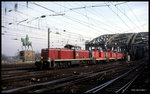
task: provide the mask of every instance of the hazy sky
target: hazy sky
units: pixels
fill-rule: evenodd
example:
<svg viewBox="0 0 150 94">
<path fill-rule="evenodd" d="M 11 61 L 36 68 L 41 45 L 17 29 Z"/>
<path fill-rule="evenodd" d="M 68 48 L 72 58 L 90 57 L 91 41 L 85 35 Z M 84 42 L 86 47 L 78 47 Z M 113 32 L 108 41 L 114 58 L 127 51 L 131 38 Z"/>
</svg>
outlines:
<svg viewBox="0 0 150 94">
<path fill-rule="evenodd" d="M 2 43 L 1 41 L 2 49 L 2 54 L 10 56 L 14 55 L 19 51 L 23 50 L 22 48 L 21 37 L 24 39 L 27 33 L 29 37 L 29 41 L 32 41 L 33 49 L 35 52 L 39 51 L 40 52 L 42 48 L 47 48 L 47 41 L 48 27 L 52 31 L 50 34 L 50 48 L 62 48 L 67 43 L 80 46 L 85 50 L 85 41 L 88 40 L 90 41 L 94 38 L 104 34 L 128 33 L 133 32 L 133 33 L 138 32 L 148 32 L 148 2 L 97 2 L 69 2 L 21 2 L 1 2 L 2 6 L 1 15 L 1 22 L 2 24 L 1 29 L 1 33 Z M 15 7 L 16 4 L 16 9 Z"/>
</svg>

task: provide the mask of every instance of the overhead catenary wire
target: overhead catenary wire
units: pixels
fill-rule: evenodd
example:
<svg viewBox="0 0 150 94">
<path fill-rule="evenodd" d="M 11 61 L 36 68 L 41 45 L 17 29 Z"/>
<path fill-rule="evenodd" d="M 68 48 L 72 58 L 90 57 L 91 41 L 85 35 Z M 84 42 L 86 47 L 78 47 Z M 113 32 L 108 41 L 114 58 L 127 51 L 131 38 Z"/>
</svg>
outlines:
<svg viewBox="0 0 150 94">
<path fill-rule="evenodd" d="M 33 27 L 33 26 L 27 26 L 27 25 L 24 25 L 25 26 L 29 27 L 29 28 L 40 29 L 36 27 Z M 82 36 L 84 36 L 80 34 L 74 33 L 74 32 L 65 31 L 65 32 L 73 33 L 74 34 Z M 20 24 L 20 25 L 23 25 L 23 24 Z M 60 30 L 63 31 L 63 30 L 59 29 Z M 46 28 L 44 30 L 46 30 Z M 85 37 L 87 37 L 85 36 Z M 57 29 L 58 29 L 58 28 Z"/>
<path fill-rule="evenodd" d="M 31 38 L 34 39 L 37 43 L 36 39 L 38 40 L 38 38 L 46 38 L 45 36 L 39 35 L 47 32 L 47 27 L 50 27 L 53 32 L 52 35 L 54 35 L 54 36 L 51 37 L 53 39 L 52 42 L 55 42 L 53 46 L 62 45 L 60 40 L 64 40 L 67 44 L 67 40 L 70 40 L 69 44 L 71 42 L 75 44 L 76 39 L 78 39 L 77 42 L 79 45 L 80 39 L 78 38 L 84 37 L 84 41 L 86 39 L 90 39 L 90 37 L 96 37 L 98 34 L 98 32 L 96 31 L 101 31 L 99 34 L 102 34 L 101 32 L 107 33 L 114 33 L 116 29 L 116 32 L 124 32 L 124 30 L 130 32 L 134 31 L 133 28 L 138 29 L 138 27 L 137 26 L 133 24 L 131 25 L 127 24 L 131 28 L 121 29 L 121 27 L 127 27 L 123 25 L 125 25 L 126 24 L 120 25 L 118 25 L 117 29 L 113 28 L 114 24 L 113 23 L 113 27 L 108 21 L 107 16 L 103 15 L 105 16 L 103 18 L 105 22 L 107 19 L 107 22 L 105 23 L 98 22 L 98 20 L 93 20 L 88 17 L 91 17 L 87 14 L 91 14 L 92 12 L 96 14 L 97 13 L 96 17 L 97 15 L 99 18 L 99 14 L 101 17 L 101 14 L 98 13 L 99 10 L 88 7 L 88 4 L 83 7 L 86 7 L 87 5 L 87 8 L 82 8 L 85 9 L 85 12 L 78 11 L 80 10 L 78 9 L 74 9 L 69 12 L 67 16 L 72 16 L 69 18 L 73 20 L 66 20 L 65 17 L 61 17 L 57 19 L 57 17 L 56 18 L 52 17 L 41 19 L 30 21 L 32 22 L 28 24 L 25 22 L 32 20 L 32 18 L 34 18 L 32 14 L 36 13 L 37 11 L 37 15 L 35 16 L 39 17 L 42 16 L 41 14 L 45 15 L 51 13 L 53 13 L 52 12 L 44 10 L 45 9 L 36 8 L 34 9 L 34 7 L 38 6 L 36 5 L 34 6 L 33 4 L 23 9 L 20 6 L 18 2 L 18 6 L 19 6 L 16 12 L 14 11 L 8 12 L 9 11 L 9 7 L 6 6 L 7 10 L 8 11 L 3 13 L 7 15 L 1 19 L 5 18 L 2 22 L 2 26 L 0 27 L 4 30 L 1 31 L 6 35 L 2 36 L 6 38 L 5 39 L 8 37 L 14 37 L 12 36 L 7 34 L 12 33 L 12 34 L 21 35 L 15 37 L 19 37 L 27 33 L 33 35 L 35 34 L 38 37 L 36 38 Z M 87 29 L 87 31 L 85 35 L 81 33 L 81 36 L 79 35 L 78 34 L 79 33 L 81 32 L 75 32 L 81 30 L 79 26 L 84 27 L 81 29 L 85 29 L 85 32 Z M 72 15 L 72 13 L 76 15 L 78 15 L 78 14 L 71 12 L 74 10 L 81 14 L 86 15 L 84 16 L 79 15 L 79 17 L 76 17 Z M 60 21 L 64 22 L 59 24 L 59 20 L 58 23 L 53 20 L 54 19 L 61 20 L 59 19 L 64 18 L 64 19 Z M 109 7 L 112 8 L 115 12 L 118 10 L 112 5 Z M 123 19 L 124 16 L 120 14 L 116 13 L 125 21 L 125 23 L 127 23 L 126 20 Z M 47 44 L 45 39 L 39 39 L 43 43 Z M 9 15 L 12 16 L 13 14 L 14 18 L 11 19 L 13 20 L 9 20 Z M 56 36 L 58 36 L 57 39 L 54 37 L 55 35 L 58 31 L 61 35 L 59 35 L 56 34 Z M 96 27 L 101 27 L 101 25 L 102 24 L 105 29 L 100 29 Z M 31 10 L 32 11 L 27 13 L 26 10 L 30 10 L 30 7 L 33 8 Z M 52 3 L 48 3 L 44 5 L 54 5 L 52 1 Z M 51 8 L 47 7 L 47 8 L 58 11 L 58 9 Z M 85 17 L 89 19 L 87 20 L 83 19 L 80 17 Z M 60 9 L 68 10 L 66 8 L 60 7 Z M 36 3 L 44 6 L 45 7 L 42 3 L 38 2 Z M 139 23 L 142 24 L 142 19 L 140 19 Z M 76 23 L 79 25 L 77 26 L 72 26 L 76 24 Z M 144 25 L 138 25 L 140 26 L 142 30 L 142 26 L 144 26 Z M 59 42 L 60 44 L 57 44 L 56 39 Z M 82 25 L 78 23 L 78 21 L 79 22 L 85 25 Z M 66 6 L 66 1 L 63 6 Z M 108 26 L 112 26 L 110 27 L 111 28 L 106 28 Z M 104 32 L 108 30 L 105 30 L 108 29 L 110 31 L 106 32 Z M 118 22 L 116 22 L 112 20 L 112 22 L 116 23 Z M 78 8 L 76 7 L 69 7 L 72 8 Z M 76 5 L 82 4 L 82 2 L 78 4 Z M 75 4 L 73 3 L 69 4 L 71 5 Z M 77 7 L 82 7 L 82 5 L 81 5 Z M 93 28 L 91 28 L 87 26 L 91 26 Z M 17 23 L 20 24 L 22 25 L 17 25 Z M 49 24 L 44 24 L 47 22 Z M 144 28 L 147 29 L 144 27 L 143 28 L 143 32 L 144 30 Z M 106 4 L 105 7 L 108 7 Z M 112 28 L 112 31 L 114 32 L 109 32 L 111 31 Z M 63 30 L 66 30 L 64 33 Z M 93 24 L 93 26 L 91 25 L 89 24 Z M 92 7 L 94 5 L 93 3 Z M 119 9 L 121 8 L 119 7 L 118 7 Z M 73 33 L 77 33 L 77 34 L 75 34 Z M 60 6 L 55 6 L 58 7 Z M 60 13 L 62 12 L 57 12 Z M 25 25 L 27 26 L 22 26 Z M 8 28 L 3 28 L 6 27 Z M 24 11 L 25 9 L 25 13 Z M 9 23 L 10 21 L 10 25 Z"/>
<path fill-rule="evenodd" d="M 127 3 L 126 6 L 128 6 L 128 7 L 131 11 L 134 16 L 139 23 L 140 21 L 131 8 Z M 140 22 L 139 24 L 141 25 Z M 142 28 L 142 27 L 141 26 L 141 28 Z"/>
<path fill-rule="evenodd" d="M 66 43 L 67 45 L 67 40 L 65 41 L 61 41 L 60 43 L 56 42 L 57 41 L 58 41 L 57 39 L 55 42 L 52 42 L 50 43 L 56 47 L 60 45 L 59 44 L 62 46 L 63 44 L 63 47 Z M 69 44 L 73 44 L 74 46 L 74 42 L 76 45 L 75 41 L 71 40 L 69 43 Z M 81 45 L 79 46 L 84 45 L 85 45 L 85 43 L 77 43 L 77 45 Z M 19 35 L 15 35 L 9 34 L 11 36 L 17 36 Z M 36 37 L 31 37 L 31 40 L 34 40 L 32 38 L 36 39 L 34 38 Z M 47 42 L 43 42 L 42 43 L 45 43 L 47 46 Z M 36 41 L 37 44 L 38 42 L 38 41 Z M 33 42 L 34 43 L 36 42 L 35 41 Z M 41 43 L 40 41 L 39 43 L 41 44 Z"/>
<path fill-rule="evenodd" d="M 108 7 L 119 19 L 130 29 L 131 29 L 121 17 L 111 8 L 108 6 Z M 107 5 L 105 2 L 104 3 Z"/>
<path fill-rule="evenodd" d="M 130 18 L 117 7 L 114 5 L 121 13 L 127 17 L 130 22 L 139 28 L 139 30 L 141 30 L 138 25 L 135 24 Z M 111 4 L 113 5 L 112 2 Z"/>
<path fill-rule="evenodd" d="M 20 35 L 8 33 L 6 34 L 5 35 L 5 36 L 9 35 L 10 36 L 16 36 L 21 37 L 25 37 L 27 35 L 21 34 Z M 42 38 L 36 37 L 31 36 L 30 38 L 43 40 L 44 41 L 46 40 L 47 41 L 47 39 L 46 38 Z M 54 38 L 56 37 L 50 37 L 55 39 L 52 40 L 56 40 L 51 42 L 52 43 L 59 43 L 55 41 L 60 41 L 57 39 Z M 69 41 L 74 41 L 78 42 L 78 40 L 76 39 L 72 40 L 72 39 Z M 64 42 L 64 40 L 68 41 L 66 40 L 68 39 L 65 39 L 61 42 Z M 78 43 L 81 44 L 85 44 L 83 43 Z M 48 42 L 45 42 L 45 44 L 46 43 Z"/>
<path fill-rule="evenodd" d="M 67 36 L 66 34 L 62 35 L 62 34 L 59 36 L 64 36 L 69 37 L 69 35 Z M 75 37 L 73 38 L 75 39 L 79 39 L 77 37 L 79 36 Z M 17 29 L 9 28 L 12 30 L 16 30 Z M 54 34 L 56 33 L 54 32 L 53 32 Z M 73 37 L 73 36 L 72 35 L 72 37 Z M 55 37 L 54 36 L 54 38 L 55 38 Z M 72 40 L 72 39 L 71 38 L 71 40 Z"/>
<path fill-rule="evenodd" d="M 82 9 L 89 8 L 98 7 L 102 7 L 111 6 L 109 5 L 104 5 L 100 4 L 102 5 L 99 4 L 97 5 L 85 6 L 72 8 L 71 8 L 66 11 L 73 10 Z M 125 3 L 127 2 L 124 2 L 115 4 L 116 5 L 120 5 Z"/>
<path fill-rule="evenodd" d="M 75 18 L 73 18 L 69 16 L 65 16 L 67 15 L 63 16 L 64 17 L 68 19 L 79 23 L 83 25 L 84 26 L 88 26 L 86 22 L 83 22 L 83 23 L 79 20 Z M 91 28 L 98 32 L 99 30 L 96 29 L 90 26 L 90 28 Z M 43 8 L 46 9 L 48 8 Z M 58 12 L 53 12 L 56 13 Z M 38 3 L 38 5 L 39 5 L 39 4 Z M 40 4 L 40 6 L 41 6 L 41 5 Z M 51 12 L 52 12 L 52 11 L 51 10 Z"/>
<path fill-rule="evenodd" d="M 96 16 L 99 17 L 99 16 L 96 15 L 99 15 L 103 17 L 107 23 L 103 23 L 103 24 L 106 24 L 108 26 L 112 28 L 117 30 L 120 31 L 121 27 L 119 27 L 120 29 L 117 28 L 117 29 L 113 27 L 112 24 L 114 24 L 114 22 L 112 23 L 113 22 L 107 19 L 105 19 L 105 17 L 101 13 L 97 13 L 99 11 L 93 10 L 94 9 L 88 8 L 91 9 L 91 11 L 88 11 Z M 111 22 L 109 25 L 108 22 Z M 101 11 L 101 9 L 99 9 Z M 95 12 L 95 13 L 94 13 Z M 96 13 L 96 14 L 95 13 Z"/>
<path fill-rule="evenodd" d="M 99 32 L 99 30 L 97 30 L 94 28 L 93 27 L 97 27 L 94 25 L 93 24 L 89 24 L 88 22 L 81 21 L 88 25 L 86 25 L 87 27 L 91 28 Z M 65 8 L 70 9 L 68 7 L 59 4 L 61 4 L 55 3 L 56 4 Z M 75 12 L 81 15 L 87 17 L 86 15 L 84 15 L 78 12 L 73 10 L 73 12 Z M 106 30 L 106 31 L 111 31 L 105 28 L 103 28 L 101 27 L 101 29 Z M 72 19 L 78 20 L 77 19 L 73 18 Z M 83 23 L 79 22 L 78 23 L 83 24 Z M 92 26 L 94 26 L 92 27 Z M 92 19 L 92 18 L 91 18 Z M 90 25 L 90 26 L 89 26 Z"/>
<path fill-rule="evenodd" d="M 97 20 L 95 21 L 99 22 L 95 24 L 103 23 L 102 24 L 107 26 L 108 26 L 108 27 L 118 31 L 121 31 L 119 30 L 118 29 L 113 27 L 112 24 L 110 26 L 107 22 L 107 24 L 101 21 Z M 89 12 L 95 15 L 93 16 L 99 17 L 92 12 L 95 11 L 93 8 L 92 11 Z M 100 14 L 100 13 L 95 12 L 98 14 Z M 105 21 L 107 21 L 108 22 L 106 18 Z M 103 17 L 105 18 L 104 15 Z M 87 17 L 90 18 L 92 17 Z M 94 17 L 93 19 L 95 20 Z M 83 5 L 85 5 L 84 3 Z M 89 9 L 91 9 L 90 7 Z M 85 7 L 85 9 L 86 9 L 86 8 Z M 101 16 L 102 16 L 103 15 L 101 15 Z"/>
<path fill-rule="evenodd" d="M 55 40 L 55 41 L 51 42 L 51 44 L 54 46 L 55 45 L 57 47 L 57 46 L 64 46 L 64 45 L 67 44 L 67 40 L 66 41 L 63 40 L 63 41 L 60 42 L 60 43 L 56 42 L 56 41 L 58 41 L 58 40 Z M 74 43 L 78 45 L 85 45 L 85 43 L 75 43 L 75 42 L 77 42 L 76 40 L 70 40 L 69 44 L 71 43 L 71 44 L 74 44 Z M 38 37 L 30 37 L 31 39 L 33 40 L 33 39 L 41 39 L 41 38 L 38 38 Z M 20 37 L 20 35 L 14 35 L 14 34 L 6 34 L 10 36 L 19 36 Z M 25 35 L 21 35 L 22 37 L 25 37 Z M 45 43 L 47 45 L 47 42 L 42 42 L 42 43 Z M 45 40 L 42 39 L 43 41 Z M 37 44 L 37 41 L 36 41 Z M 34 38 L 32 39 L 32 38 Z M 46 40 L 48 40 L 46 39 Z M 35 43 L 35 41 L 34 42 Z M 61 44 L 61 43 L 63 43 Z M 66 43 L 64 44 L 64 43 Z M 12 40 L 12 39 L 11 39 Z M 41 42 L 40 42 L 41 43 Z M 57 44 L 57 45 L 56 44 Z M 60 44 L 60 45 L 59 45 Z"/>
<path fill-rule="evenodd" d="M 64 34 L 60 34 L 62 35 L 58 34 L 61 36 L 68 37 L 71 35 L 69 34 L 70 35 Z M 78 37 L 80 36 L 76 36 L 72 35 L 72 38 L 75 39 L 80 39 Z M 12 30 L 16 30 L 17 29 L 10 28 Z M 53 34 L 56 34 L 54 31 Z M 20 31 L 20 30 L 19 29 L 19 31 Z M 36 35 L 37 35 L 37 34 L 36 33 Z M 40 35 L 40 34 L 39 33 L 39 35 Z M 8 28 L 8 29 L 9 29 L 9 28 Z"/>
<path fill-rule="evenodd" d="M 46 38 L 35 37 L 33 38 L 38 39 L 47 40 Z M 53 40 L 56 40 L 58 39 L 54 39 L 57 37 L 51 37 L 53 42 Z M 25 36 L 25 34 L 24 33 L 17 35 L 20 37 L 19 35 Z M 4 36 L 10 35 L 9 34 L 9 33 L 5 33 Z M 68 39 L 71 40 L 79 40 L 76 38 L 72 39 Z M 34 37 L 30 37 L 32 38 Z"/>
</svg>

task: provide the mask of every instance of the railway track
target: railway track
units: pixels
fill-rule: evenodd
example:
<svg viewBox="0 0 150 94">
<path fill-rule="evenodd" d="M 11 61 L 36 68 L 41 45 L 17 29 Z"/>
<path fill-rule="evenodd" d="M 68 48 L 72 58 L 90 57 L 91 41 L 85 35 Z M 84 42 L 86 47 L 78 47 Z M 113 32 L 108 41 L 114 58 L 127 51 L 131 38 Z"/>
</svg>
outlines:
<svg viewBox="0 0 150 94">
<path fill-rule="evenodd" d="M 75 80 L 71 80 L 71 81 L 64 83 L 66 82 L 64 82 L 60 84 L 56 84 L 51 87 L 44 87 L 44 88 L 33 91 L 35 93 L 44 93 L 44 92 L 48 93 L 49 91 L 61 88 L 72 85 L 78 83 L 89 80 L 90 79 L 94 78 L 101 75 L 108 73 L 113 71 L 114 72 L 119 68 L 116 68 L 116 69 L 104 71 L 99 72 L 90 74 L 84 77 L 79 78 Z"/>
<path fill-rule="evenodd" d="M 4 77 L 8 77 L 22 74 L 27 73 L 25 72 L 37 71 L 36 67 L 17 67 L 15 68 L 2 68 L 1 71 L 2 79 Z"/>
<path fill-rule="evenodd" d="M 36 67 L 31 67 L 27 68 L 26 66 L 26 68 L 22 67 L 24 68 L 21 67 L 19 68 L 13 68 L 1 69 L 4 71 L 1 71 L 1 77 L 4 78 L 9 78 L 19 75 L 20 76 L 24 74 L 26 74 L 30 72 L 38 71 L 40 71 L 35 68 Z"/>
<path fill-rule="evenodd" d="M 124 93 L 137 78 L 143 71 L 143 65 L 141 66 L 139 65 L 135 67 L 126 72 L 127 73 L 122 74 L 115 78 L 100 85 L 93 88 L 89 90 L 88 90 L 85 92 L 83 93 L 99 93 L 97 92 L 106 93 L 111 93 L 109 92 L 114 93 Z"/>
<path fill-rule="evenodd" d="M 1 70 L 2 79 L 4 77 L 8 77 L 12 76 L 26 74 L 24 73 L 29 72 L 40 71 L 35 68 L 27 68 L 29 69 L 24 69 L 16 70 L 2 71 Z"/>
<path fill-rule="evenodd" d="M 15 63 L 2 63 L 1 66 L 3 68 L 14 68 L 27 67 L 32 67 L 30 66 L 34 67 L 35 66 L 34 62 L 28 63 L 19 62 Z"/>
<path fill-rule="evenodd" d="M 3 73 L 2 71 L 2 81 L 3 83 L 7 83 L 13 81 L 17 81 L 28 80 L 32 78 L 33 77 L 37 77 L 35 78 L 39 77 L 38 78 L 42 77 L 46 77 L 51 74 L 54 70 L 41 70 L 37 71 L 31 70 L 33 71 L 29 70 L 25 70 L 27 71 L 24 71 L 20 72 L 22 71 L 17 71 L 15 75 L 15 72 L 13 73 L 10 72 L 9 74 L 7 73 Z M 121 66 L 121 64 L 118 64 L 114 65 L 116 64 L 112 65 L 110 65 L 112 64 L 108 65 L 102 68 L 99 69 L 104 70 L 112 68 Z"/>
<path fill-rule="evenodd" d="M 18 67 L 16 68 L 3 68 L 1 69 L 2 73 L 1 71 L 2 75 L 2 79 L 4 76 L 4 78 L 14 76 L 12 77 L 19 75 L 19 76 L 25 74 L 23 73 L 29 72 L 40 71 L 38 70 L 34 67 Z M 104 66 L 103 64 L 102 66 Z M 34 74 L 33 72 L 32 74 Z M 115 63 L 115 62 L 114 61 L 114 63 Z M 109 64 L 108 65 L 109 67 Z M 21 73 L 21 71 L 22 71 L 22 72 Z M 30 74 L 31 74 L 31 73 L 30 72 Z"/>
<path fill-rule="evenodd" d="M 45 82 L 31 85 L 17 88 L 12 89 L 8 90 L 2 91 L 2 93 L 9 93 L 20 92 L 28 90 L 26 91 L 30 92 L 36 92 L 41 93 L 39 92 L 44 92 L 48 91 L 52 89 L 57 89 L 57 88 L 72 84 L 78 83 L 84 80 L 94 77 L 98 75 L 100 75 L 104 73 L 110 72 L 111 71 L 116 72 L 113 70 L 117 69 L 116 70 L 119 68 L 110 68 L 108 71 L 108 69 L 106 70 L 94 72 L 91 72 L 85 73 L 81 75 L 74 75 L 69 77 L 63 78 L 56 80 Z M 50 86 L 52 88 L 49 88 L 49 84 Z M 119 67 L 120 69 L 123 67 Z"/>
<path fill-rule="evenodd" d="M 6 90 L 10 89 L 17 88 L 24 86 L 32 85 L 35 84 L 49 81 L 62 78 L 67 77 L 73 75 L 75 74 L 73 73 L 77 73 L 81 74 L 92 71 L 90 72 L 101 70 L 107 70 L 107 69 L 121 66 L 123 64 L 120 62 L 112 62 L 114 63 L 102 64 L 86 66 L 76 67 L 64 69 L 54 70 L 44 70 L 29 72 L 19 73 L 11 75 L 4 75 L 0 76 L 2 77 L 1 81 L 2 79 L 1 87 L 2 85 L 2 90 Z M 18 72 L 21 71 L 20 69 Z"/>
<path fill-rule="evenodd" d="M 78 75 L 68 76 L 70 75 L 63 76 L 59 78 L 59 76 L 57 79 L 59 80 L 55 80 L 56 78 L 51 79 L 53 77 L 55 76 L 51 74 L 55 74 L 60 75 L 56 73 L 58 73 L 62 71 L 60 70 L 51 70 L 32 72 L 28 72 L 27 74 L 23 74 L 18 76 L 14 76 L 6 77 L 2 78 L 2 85 L 4 86 L 8 84 L 10 86 L 11 85 L 14 87 L 9 89 L 9 87 L 7 89 L 3 89 L 4 94 L 5 93 L 24 92 L 46 92 L 50 90 L 54 90 L 58 88 L 65 87 L 63 86 L 68 86 L 72 84 L 81 83 L 79 82 L 85 81 L 91 78 L 93 78 L 92 79 L 98 75 L 101 75 L 105 73 L 118 72 L 114 69 L 120 68 L 120 72 L 121 70 L 122 72 L 121 67 L 123 64 L 125 68 L 126 67 L 130 68 L 132 66 L 127 66 L 129 65 L 124 63 L 122 64 L 120 63 L 116 64 L 116 62 L 113 66 L 113 64 L 102 66 L 104 67 L 96 67 L 99 69 L 95 69 L 95 72 L 91 71 L 88 75 L 88 71 L 84 71 L 84 73 L 82 70 L 86 70 L 83 68 L 90 69 L 91 66 L 87 68 L 86 67 L 81 67 L 82 68 L 81 73 L 78 74 Z M 46 80 L 42 80 L 38 82 L 31 83 L 25 81 L 31 79 L 32 77 L 39 78 L 41 77 L 42 79 L 45 78 L 51 78 Z M 96 74 L 96 73 L 104 71 L 104 73 L 98 74 Z M 11 82 L 17 82 L 17 85 L 15 85 Z M 71 72 L 69 68 L 67 71 L 67 73 Z M 25 84 L 20 84 L 24 81 Z M 74 67 L 72 70 L 76 70 Z M 49 86 L 54 88 L 50 88 L 48 87 Z M 61 69 L 64 70 L 66 71 L 66 69 Z M 78 76 L 81 75 L 85 75 L 83 76 Z M 78 70 L 79 68 L 79 67 L 77 68 Z M 93 65 L 96 66 L 98 65 Z M 108 70 L 107 72 L 105 71 Z M 21 85 L 18 85 L 19 84 Z"/>
<path fill-rule="evenodd" d="M 127 83 L 115 92 L 116 93 L 124 93 L 131 85 L 137 78 L 137 76 L 138 78 L 140 74 L 138 74 L 134 77 L 132 78 L 134 79 L 132 79 Z"/>
<path fill-rule="evenodd" d="M 20 70 L 24 70 L 35 69 L 37 67 L 18 67 L 14 68 L 2 68 L 1 71 L 7 71 Z"/>
<path fill-rule="evenodd" d="M 34 72 L 36 71 L 30 72 L 27 71 L 25 72 L 22 74 L 21 74 L 18 72 L 17 74 L 11 75 L 2 75 L 2 82 L 5 83 L 11 82 L 14 81 L 19 81 L 31 79 L 33 77 L 44 77 L 50 74 L 50 73 L 45 72 L 47 71 L 38 71 Z M 22 73 L 22 72 L 21 71 L 21 73 Z"/>
</svg>

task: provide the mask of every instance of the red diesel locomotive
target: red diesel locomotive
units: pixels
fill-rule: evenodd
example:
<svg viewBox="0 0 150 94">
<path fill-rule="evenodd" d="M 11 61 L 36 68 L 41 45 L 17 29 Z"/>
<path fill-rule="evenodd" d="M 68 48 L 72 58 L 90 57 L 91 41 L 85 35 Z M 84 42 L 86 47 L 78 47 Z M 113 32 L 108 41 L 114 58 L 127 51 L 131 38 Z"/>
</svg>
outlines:
<svg viewBox="0 0 150 94">
<path fill-rule="evenodd" d="M 124 59 L 124 53 L 120 52 L 116 52 L 107 50 L 106 52 L 104 51 L 100 51 L 102 50 L 98 51 L 96 48 L 93 52 L 92 50 L 92 55 L 89 54 L 91 53 L 87 50 L 81 50 L 81 48 L 76 48 L 72 49 L 66 48 L 52 48 L 48 49 L 42 49 L 41 52 L 41 60 L 36 62 L 35 63 L 36 66 L 41 69 L 50 68 L 54 68 L 61 67 L 72 66 L 70 65 L 74 64 L 88 63 L 89 64 L 98 63 L 103 60 L 103 61 L 107 61 L 108 62 L 109 60 L 113 60 Z"/>
</svg>

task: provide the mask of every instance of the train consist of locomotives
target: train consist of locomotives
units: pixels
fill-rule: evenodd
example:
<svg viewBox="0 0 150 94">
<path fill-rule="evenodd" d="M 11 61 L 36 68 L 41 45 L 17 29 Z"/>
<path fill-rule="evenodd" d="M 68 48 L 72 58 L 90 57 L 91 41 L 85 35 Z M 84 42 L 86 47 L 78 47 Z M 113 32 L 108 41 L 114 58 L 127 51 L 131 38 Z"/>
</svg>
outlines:
<svg viewBox="0 0 150 94">
<path fill-rule="evenodd" d="M 125 55 L 123 52 L 112 51 L 106 50 L 107 51 L 99 50 L 96 49 L 92 51 L 86 50 L 81 50 L 81 48 L 79 47 L 69 47 L 69 46 L 66 48 L 58 48 L 42 49 L 41 52 L 41 59 L 40 61 L 36 61 L 35 64 L 37 67 L 41 69 L 54 68 L 65 66 L 65 67 L 78 64 L 81 64 L 85 63 L 90 64 L 100 63 L 101 61 L 105 61 L 107 62 L 111 60 L 112 62 L 112 60 L 117 61 L 115 60 L 120 60 L 124 59 Z"/>
</svg>

